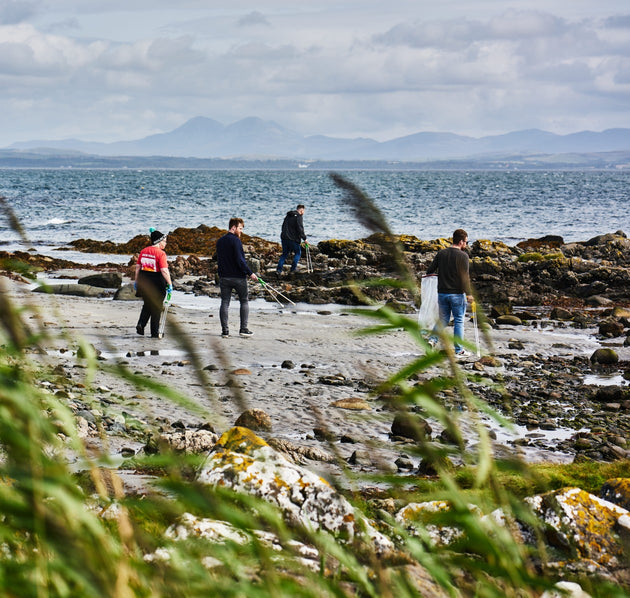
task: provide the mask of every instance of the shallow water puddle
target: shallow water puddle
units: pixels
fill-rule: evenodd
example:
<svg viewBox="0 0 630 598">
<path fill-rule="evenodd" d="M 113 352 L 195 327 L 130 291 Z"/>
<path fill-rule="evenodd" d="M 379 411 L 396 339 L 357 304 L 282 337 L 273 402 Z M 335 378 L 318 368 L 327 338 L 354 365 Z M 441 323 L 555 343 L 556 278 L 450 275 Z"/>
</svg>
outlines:
<svg viewBox="0 0 630 598">
<path fill-rule="evenodd" d="M 630 383 L 624 379 L 622 375 L 618 374 L 601 374 L 597 375 L 595 374 L 591 374 L 584 377 L 583 382 L 585 385 L 608 386 L 616 386 L 627 385 Z"/>
</svg>

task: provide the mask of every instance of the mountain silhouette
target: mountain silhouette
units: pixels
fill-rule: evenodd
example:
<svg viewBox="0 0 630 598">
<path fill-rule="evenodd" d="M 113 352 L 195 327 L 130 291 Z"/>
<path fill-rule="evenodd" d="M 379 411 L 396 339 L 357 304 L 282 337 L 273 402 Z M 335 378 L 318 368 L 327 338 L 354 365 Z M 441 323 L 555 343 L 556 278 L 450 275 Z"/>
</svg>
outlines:
<svg viewBox="0 0 630 598">
<path fill-rule="evenodd" d="M 606 130 L 602 132 L 583 131 L 565 135 L 560 135 L 537 129 L 531 129 L 477 138 L 446 132 L 422 132 L 381 142 L 368 138 L 338 138 L 319 135 L 303 136 L 272 121 L 266 121 L 256 117 L 248 117 L 228 125 L 198 115 L 170 132 L 151 135 L 141 139 L 109 143 L 89 142 L 74 139 L 56 140 L 37 140 L 15 143 L 9 148 L 19 150 L 42 150 L 77 151 L 100 156 L 163 156 L 193 158 L 273 158 L 315 160 L 363 160 L 424 161 L 454 159 L 468 159 L 478 157 L 609 152 L 630 150 L 630 129 L 620 128 Z"/>
</svg>

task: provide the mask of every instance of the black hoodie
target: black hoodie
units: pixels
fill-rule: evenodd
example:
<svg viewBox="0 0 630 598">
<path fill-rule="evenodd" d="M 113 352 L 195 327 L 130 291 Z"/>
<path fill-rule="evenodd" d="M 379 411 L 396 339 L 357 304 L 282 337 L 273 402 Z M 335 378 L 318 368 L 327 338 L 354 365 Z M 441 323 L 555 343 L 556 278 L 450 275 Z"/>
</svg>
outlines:
<svg viewBox="0 0 630 598">
<path fill-rule="evenodd" d="M 286 215 L 282 225 L 281 239 L 290 240 L 299 243 L 307 238 L 304 232 L 302 215 L 296 210 L 291 210 Z"/>
</svg>

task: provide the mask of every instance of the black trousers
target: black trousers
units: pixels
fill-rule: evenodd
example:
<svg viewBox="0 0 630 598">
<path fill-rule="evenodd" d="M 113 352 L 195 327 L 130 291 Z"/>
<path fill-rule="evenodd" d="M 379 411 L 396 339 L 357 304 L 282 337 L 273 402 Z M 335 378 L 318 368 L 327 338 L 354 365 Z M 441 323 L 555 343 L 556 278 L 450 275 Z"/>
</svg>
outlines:
<svg viewBox="0 0 630 598">
<path fill-rule="evenodd" d="M 152 337 L 157 337 L 159 330 L 159 323 L 163 307 L 163 303 L 166 292 L 166 283 L 163 277 L 160 273 L 147 273 L 141 271 L 138 278 L 137 285 L 138 290 L 137 294 L 143 298 L 143 304 L 137 326 L 143 331 L 150 319 L 150 329 Z"/>
</svg>

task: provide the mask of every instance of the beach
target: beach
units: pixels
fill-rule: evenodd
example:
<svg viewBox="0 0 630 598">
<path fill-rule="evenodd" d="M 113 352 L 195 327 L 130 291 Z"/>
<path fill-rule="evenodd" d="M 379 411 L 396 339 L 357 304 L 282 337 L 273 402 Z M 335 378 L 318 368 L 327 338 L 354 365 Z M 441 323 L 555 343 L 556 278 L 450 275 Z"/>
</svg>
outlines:
<svg viewBox="0 0 630 598">
<path fill-rule="evenodd" d="M 219 435 L 234 425 L 240 415 L 248 409 L 262 409 L 270 418 L 271 430 L 259 435 L 343 458 L 359 472 L 380 468 L 406 473 L 418 465 L 411 441 L 392 434 L 392 413 L 376 388 L 391 374 L 426 352 L 401 329 L 369 336 L 356 334 L 372 321 L 346 306 L 301 304 L 284 307 L 259 299 L 251 303 L 250 320 L 252 338 L 220 337 L 217 298 L 196 298 L 175 292 L 164 339 L 139 336 L 135 330 L 141 302 L 31 293 L 31 285 L 3 279 L 4 289 L 16 304 L 34 310 L 31 318 L 47 331 L 46 354 L 32 356 L 62 371 L 66 381 L 49 389 L 67 398 L 76 416 L 106 420 L 106 436 L 99 438 L 92 427 L 87 433 L 87 445 L 116 459 L 142 452 L 150 431 L 168 432 L 209 428 Z M 535 324 L 494 326 L 490 331 L 492 346 L 480 345 L 481 353 L 495 355 L 495 362 L 485 366 L 475 354 L 459 362 L 474 392 L 492 398 L 496 385 L 505 384 L 515 401 L 507 410 L 497 402 L 503 415 L 513 415 L 511 430 L 484 416 L 483 422 L 493 435 L 497 454 L 511 453 L 529 461 L 572 462 L 576 434 L 589 432 L 587 426 L 562 424 L 562 418 L 548 413 L 534 417 L 537 411 L 524 400 L 541 380 L 552 401 L 541 398 L 537 403 L 555 405 L 564 417 L 580 403 L 587 421 L 599 412 L 585 401 L 586 392 L 613 383 L 628 388 L 619 371 L 603 371 L 589 367 L 589 357 L 600 346 L 613 346 L 621 363 L 630 361 L 630 349 L 620 339 L 608 341 L 597 338 L 597 328 L 576 328 L 544 317 Z M 140 374 L 178 391 L 190 404 L 169 400 L 146 388 L 138 388 L 109 370 L 121 365 L 132 374 Z M 83 339 L 93 346 L 103 366 L 92 373 L 77 355 L 78 339 Z M 447 393 L 444 399 L 466 430 L 471 425 L 460 403 Z M 324 458 L 311 461 L 309 466 L 331 477 L 340 470 Z M 238 330 L 238 300 L 233 301 L 230 313 L 232 329 Z M 474 341 L 473 321 L 467 317 L 466 338 Z M 433 438 L 440 438 L 440 425 L 430 420 Z M 476 446 L 476 433 L 466 433 L 471 451 Z M 439 375 L 441 366 L 434 366 L 425 375 Z M 618 407 L 618 415 L 624 418 L 625 407 Z M 518 401 L 521 408 L 519 418 L 514 410 Z M 343 406 L 335 402 L 350 399 Z"/>
</svg>

